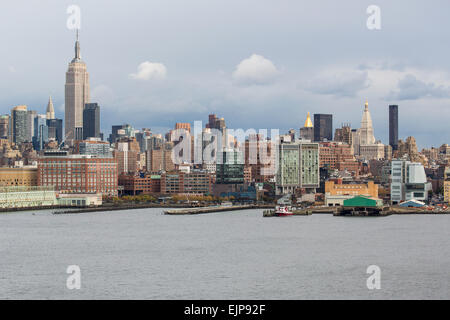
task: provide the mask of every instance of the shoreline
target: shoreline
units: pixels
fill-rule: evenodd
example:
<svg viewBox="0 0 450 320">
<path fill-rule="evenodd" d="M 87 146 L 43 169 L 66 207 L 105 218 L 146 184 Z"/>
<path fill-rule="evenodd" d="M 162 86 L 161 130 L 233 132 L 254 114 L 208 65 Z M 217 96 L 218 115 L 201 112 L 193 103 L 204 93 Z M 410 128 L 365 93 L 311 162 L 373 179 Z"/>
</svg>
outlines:
<svg viewBox="0 0 450 320">
<path fill-rule="evenodd" d="M 276 206 L 272 204 L 252 204 L 246 205 L 224 206 L 217 205 L 211 206 L 194 207 L 186 204 L 167 204 L 145 203 L 140 204 L 134 203 L 116 205 L 107 203 L 109 204 L 99 206 L 91 207 L 52 206 L 27 207 L 7 208 L 0 208 L 0 214 L 5 213 L 50 210 L 59 210 L 52 213 L 55 214 L 71 214 L 95 212 L 102 212 L 154 208 L 168 208 L 163 213 L 167 215 L 184 215 L 203 214 L 217 212 L 221 212 L 252 209 L 272 209 Z M 443 215 L 450 214 L 450 211 L 435 211 L 412 208 L 407 208 L 391 207 L 383 212 L 383 216 L 394 215 Z M 318 207 L 314 208 L 297 209 L 295 215 L 328 214 L 334 215 L 338 211 L 337 207 L 333 208 L 327 207 Z"/>
</svg>

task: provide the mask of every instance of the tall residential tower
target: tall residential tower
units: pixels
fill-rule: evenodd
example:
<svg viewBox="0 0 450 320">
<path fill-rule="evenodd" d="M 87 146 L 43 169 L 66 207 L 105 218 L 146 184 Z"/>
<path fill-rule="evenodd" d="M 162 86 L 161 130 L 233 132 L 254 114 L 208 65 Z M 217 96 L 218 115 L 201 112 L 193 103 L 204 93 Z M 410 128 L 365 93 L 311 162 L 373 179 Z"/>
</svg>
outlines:
<svg viewBox="0 0 450 320">
<path fill-rule="evenodd" d="M 398 148 L 398 105 L 389 105 L 389 144 L 392 148 L 393 151 L 397 150 Z"/>
</svg>

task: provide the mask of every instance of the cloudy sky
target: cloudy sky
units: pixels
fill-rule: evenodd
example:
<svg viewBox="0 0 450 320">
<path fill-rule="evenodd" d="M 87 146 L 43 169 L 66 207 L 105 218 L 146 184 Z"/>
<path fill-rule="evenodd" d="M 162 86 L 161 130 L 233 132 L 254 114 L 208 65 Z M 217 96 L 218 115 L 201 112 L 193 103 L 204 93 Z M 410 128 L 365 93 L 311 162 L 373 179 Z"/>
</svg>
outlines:
<svg viewBox="0 0 450 320">
<path fill-rule="evenodd" d="M 109 133 L 111 124 L 129 123 L 137 128 L 148 127 L 160 132 L 179 122 L 207 121 L 209 112 L 225 117 L 228 126 L 234 128 L 276 129 L 285 130 L 302 127 L 307 113 L 333 113 L 335 128 L 348 121 L 355 129 L 360 126 L 364 102 L 368 100 L 377 139 L 388 142 L 388 104 L 399 104 L 400 137 L 415 136 L 420 147 L 450 143 L 449 121 L 450 117 L 450 18 L 450 2 L 446 0 L 422 1 L 348 0 L 344 1 L 326 0 L 311 1 L 291 0 L 123 0 L 119 1 L 105 0 L 86 1 L 44 0 L 40 1 L 17 0 L 2 2 L 0 13 L 0 103 L 1 113 L 8 113 L 13 105 L 25 104 L 39 112 L 44 113 L 49 94 L 53 97 L 58 117 L 63 117 L 65 72 L 74 52 L 75 33 L 67 28 L 67 7 L 76 3 L 81 9 L 81 23 L 80 40 L 83 60 L 87 63 L 90 79 L 92 100 L 102 106 L 102 131 Z M 381 8 L 381 30 L 367 29 L 367 7 L 374 4 Z"/>
</svg>

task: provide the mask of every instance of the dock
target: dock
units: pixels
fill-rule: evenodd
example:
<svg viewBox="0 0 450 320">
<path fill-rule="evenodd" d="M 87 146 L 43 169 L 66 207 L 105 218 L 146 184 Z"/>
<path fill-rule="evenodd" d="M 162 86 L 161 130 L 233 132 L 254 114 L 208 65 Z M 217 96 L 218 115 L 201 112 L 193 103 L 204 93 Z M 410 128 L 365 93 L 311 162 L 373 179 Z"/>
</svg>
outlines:
<svg viewBox="0 0 450 320">
<path fill-rule="evenodd" d="M 202 214 L 218 212 L 233 211 L 238 210 L 255 209 L 260 208 L 260 206 L 252 205 L 236 205 L 234 206 L 220 206 L 202 207 L 186 208 L 180 209 L 176 209 L 168 210 L 164 211 L 164 214 L 169 215 L 187 215 Z"/>
<path fill-rule="evenodd" d="M 392 212 L 382 207 L 346 207 L 344 206 L 335 211 L 334 216 L 341 216 L 364 217 L 377 217 L 388 216 L 392 214 Z"/>
<path fill-rule="evenodd" d="M 293 215 L 298 216 L 308 216 L 312 214 L 312 211 L 303 209 L 295 209 L 297 210 L 292 210 Z M 275 215 L 275 210 L 264 210 L 263 213 L 263 217 L 274 217 Z"/>
</svg>

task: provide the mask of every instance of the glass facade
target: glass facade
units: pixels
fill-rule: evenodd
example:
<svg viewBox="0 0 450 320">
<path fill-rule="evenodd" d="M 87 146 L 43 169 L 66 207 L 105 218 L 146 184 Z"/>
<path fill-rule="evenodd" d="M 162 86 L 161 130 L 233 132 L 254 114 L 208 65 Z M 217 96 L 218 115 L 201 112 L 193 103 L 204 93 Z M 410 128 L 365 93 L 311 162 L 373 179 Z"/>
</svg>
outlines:
<svg viewBox="0 0 450 320">
<path fill-rule="evenodd" d="M 332 115 L 330 114 L 314 114 L 314 141 L 319 142 L 327 140 L 328 141 L 332 141 L 333 133 Z"/>
<path fill-rule="evenodd" d="M 243 153 L 239 151 L 225 151 L 218 154 L 218 162 L 216 166 L 216 184 L 240 184 L 244 183 L 244 164 Z"/>
<path fill-rule="evenodd" d="M 302 172 L 302 177 L 301 181 L 303 187 L 311 187 L 315 188 L 318 187 L 319 181 L 319 150 L 318 145 L 314 144 L 301 144 Z"/>
<path fill-rule="evenodd" d="M 283 194 L 292 192 L 298 188 L 318 188 L 320 180 L 319 171 L 319 145 L 316 143 L 310 143 L 296 142 L 294 143 L 281 143 L 279 146 L 277 175 L 276 176 L 277 192 Z"/>
<path fill-rule="evenodd" d="M 397 150 L 398 148 L 398 105 L 390 105 L 389 108 L 389 143 L 392 148 L 392 150 Z"/>
<path fill-rule="evenodd" d="M 88 138 L 100 138 L 100 108 L 97 103 L 87 103 L 83 112 L 83 139 L 85 140 Z"/>
</svg>

